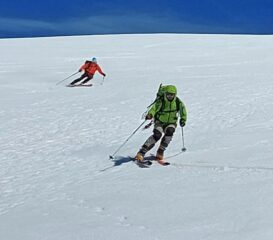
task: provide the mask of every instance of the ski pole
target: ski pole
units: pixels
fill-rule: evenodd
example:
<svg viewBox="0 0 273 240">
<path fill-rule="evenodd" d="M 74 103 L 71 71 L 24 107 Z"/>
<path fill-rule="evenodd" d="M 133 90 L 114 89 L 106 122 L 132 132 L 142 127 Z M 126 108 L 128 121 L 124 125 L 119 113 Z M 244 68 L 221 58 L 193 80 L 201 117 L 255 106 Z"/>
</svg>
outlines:
<svg viewBox="0 0 273 240">
<path fill-rule="evenodd" d="M 156 98 L 147 108 L 147 110 L 157 101 L 159 97 L 158 98 L 158 94 Z M 162 85 L 162 83 L 161 83 L 158 89 L 158 93 L 159 92 Z"/>
<path fill-rule="evenodd" d="M 103 81 L 102 79 L 101 85 L 103 85 L 105 76 L 103 76 Z"/>
<path fill-rule="evenodd" d="M 78 72 L 79 71 L 76 72 L 62 80 L 56 83 L 56 85 L 57 85 L 64 81 L 77 74 Z"/>
<path fill-rule="evenodd" d="M 149 106 L 148 105 L 146 110 L 142 115 L 142 119 L 144 119 L 146 115 L 149 110 L 149 109 L 160 97 L 158 95 L 159 90 L 160 91 L 162 84 L 163 83 L 161 83 L 158 89 L 156 98 Z"/>
<path fill-rule="evenodd" d="M 113 154 L 109 156 L 111 158 L 109 159 L 114 159 L 116 153 L 118 153 L 118 152 L 128 141 L 142 126 L 146 121 L 146 120 L 142 122 L 134 131 L 124 142 Z"/>
<path fill-rule="evenodd" d="M 184 138 L 183 127 L 181 127 L 182 133 L 182 142 L 183 146 L 181 150 L 183 152 L 185 152 L 187 150 L 184 145 Z"/>
</svg>

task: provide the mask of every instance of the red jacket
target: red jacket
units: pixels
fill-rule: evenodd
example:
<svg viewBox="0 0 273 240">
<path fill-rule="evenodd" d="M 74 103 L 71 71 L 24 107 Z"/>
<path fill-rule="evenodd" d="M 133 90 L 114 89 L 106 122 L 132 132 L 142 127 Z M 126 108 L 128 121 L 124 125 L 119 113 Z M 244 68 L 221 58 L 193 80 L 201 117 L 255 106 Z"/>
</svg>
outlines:
<svg viewBox="0 0 273 240">
<path fill-rule="evenodd" d="M 81 66 L 80 71 L 84 70 L 88 75 L 94 75 L 97 70 L 101 75 L 105 76 L 105 75 L 98 64 L 90 61 L 86 61 L 84 65 Z"/>
</svg>

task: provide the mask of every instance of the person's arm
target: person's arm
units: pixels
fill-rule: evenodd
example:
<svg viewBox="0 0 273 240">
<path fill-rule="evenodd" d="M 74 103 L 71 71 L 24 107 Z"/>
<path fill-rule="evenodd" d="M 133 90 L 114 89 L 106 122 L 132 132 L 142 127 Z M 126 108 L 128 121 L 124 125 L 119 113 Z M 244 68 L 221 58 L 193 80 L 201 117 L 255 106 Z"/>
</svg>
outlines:
<svg viewBox="0 0 273 240">
<path fill-rule="evenodd" d="M 97 65 L 97 69 L 99 73 L 103 76 L 107 76 L 106 75 L 102 70 L 99 65 Z"/>
<path fill-rule="evenodd" d="M 80 67 L 79 72 L 81 72 L 81 71 L 86 69 L 86 65 L 88 65 L 86 63 L 84 64 Z"/>
<path fill-rule="evenodd" d="M 180 100 L 179 108 L 180 118 L 180 124 L 182 127 L 185 126 L 187 119 L 187 111 L 185 106 L 183 102 Z"/>
<path fill-rule="evenodd" d="M 162 102 L 159 98 L 151 107 L 147 114 L 147 116 L 150 116 L 150 119 L 155 117 L 156 114 L 159 110 L 160 108 L 161 110 Z"/>
</svg>

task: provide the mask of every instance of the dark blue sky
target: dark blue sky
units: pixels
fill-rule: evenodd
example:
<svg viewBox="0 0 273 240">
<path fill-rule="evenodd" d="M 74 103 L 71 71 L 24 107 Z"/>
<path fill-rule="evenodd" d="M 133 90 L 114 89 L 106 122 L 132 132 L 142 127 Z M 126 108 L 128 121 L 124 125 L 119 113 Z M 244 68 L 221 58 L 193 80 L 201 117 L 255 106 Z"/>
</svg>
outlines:
<svg viewBox="0 0 273 240">
<path fill-rule="evenodd" d="M 0 38 L 11 37 L 44 36 L 69 35 L 97 34 L 120 33 L 237 33 L 260 34 L 273 34 L 273 0 L 152 0 L 77 0 L 73 1 L 65 0 L 0 0 Z"/>
</svg>

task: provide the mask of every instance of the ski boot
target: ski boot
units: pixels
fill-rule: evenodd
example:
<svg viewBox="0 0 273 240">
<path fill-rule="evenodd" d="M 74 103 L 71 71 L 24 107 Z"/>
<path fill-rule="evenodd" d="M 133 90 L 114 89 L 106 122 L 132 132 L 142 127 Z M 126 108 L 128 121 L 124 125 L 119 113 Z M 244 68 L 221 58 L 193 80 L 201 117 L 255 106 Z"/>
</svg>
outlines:
<svg viewBox="0 0 273 240">
<path fill-rule="evenodd" d="M 158 161 L 163 160 L 164 156 L 164 151 L 163 150 L 159 148 L 157 151 L 156 156 L 156 160 Z"/>
<path fill-rule="evenodd" d="M 135 160 L 139 162 L 143 162 L 144 159 L 144 155 L 140 152 L 138 152 L 135 157 Z"/>
<path fill-rule="evenodd" d="M 164 158 L 164 152 L 163 150 L 159 148 L 157 151 L 156 158 L 157 162 L 160 164 L 165 166 L 170 164 L 170 163 L 165 161 Z"/>
<path fill-rule="evenodd" d="M 144 154 L 140 152 L 139 151 L 135 157 L 135 161 L 138 166 L 142 168 L 145 168 L 150 166 L 151 164 L 152 166 L 152 162 L 148 160 L 145 160 L 144 158 Z"/>
</svg>

